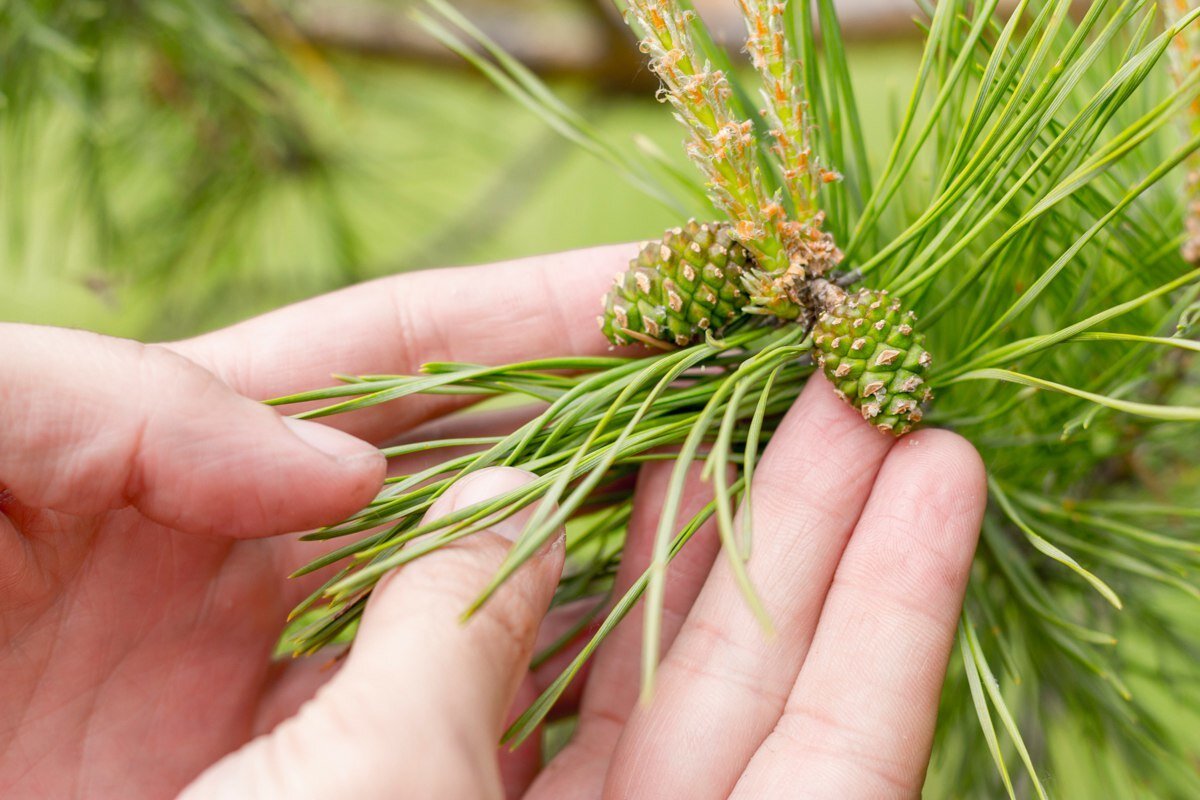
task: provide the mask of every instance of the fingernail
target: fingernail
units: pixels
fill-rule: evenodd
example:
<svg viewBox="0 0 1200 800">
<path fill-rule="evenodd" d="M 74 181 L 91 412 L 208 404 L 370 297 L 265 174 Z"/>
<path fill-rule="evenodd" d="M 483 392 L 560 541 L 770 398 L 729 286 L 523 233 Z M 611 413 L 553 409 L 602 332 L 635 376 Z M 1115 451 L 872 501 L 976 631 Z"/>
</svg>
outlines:
<svg viewBox="0 0 1200 800">
<path fill-rule="evenodd" d="M 324 424 L 284 417 L 283 422 L 296 437 L 310 447 L 343 464 L 381 458 L 379 451 L 372 445 L 351 435 Z"/>
<path fill-rule="evenodd" d="M 536 476 L 524 470 L 508 467 L 487 468 L 468 476 L 456 485 L 451 498 L 447 498 L 449 508 L 438 517 L 473 505 L 497 498 L 531 482 Z M 504 519 L 489 525 L 489 529 L 510 541 L 516 541 L 526 528 L 533 512 L 533 507 L 529 506 Z"/>
</svg>

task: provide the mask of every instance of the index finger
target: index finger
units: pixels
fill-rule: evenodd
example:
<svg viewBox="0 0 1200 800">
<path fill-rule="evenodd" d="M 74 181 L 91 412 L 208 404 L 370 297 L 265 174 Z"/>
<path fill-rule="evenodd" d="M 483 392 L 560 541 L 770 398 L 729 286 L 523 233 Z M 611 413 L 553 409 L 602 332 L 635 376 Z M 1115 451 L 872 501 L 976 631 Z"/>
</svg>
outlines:
<svg viewBox="0 0 1200 800">
<path fill-rule="evenodd" d="M 534 257 L 488 265 L 414 272 L 372 281 L 308 300 L 197 338 L 172 344 L 172 348 L 210 369 L 240 393 L 263 400 L 331 384 L 333 374 L 411 374 L 430 361 L 461 361 L 492 364 L 554 356 L 603 354 L 611 348 L 594 322 L 601 295 L 636 252 L 635 245 L 623 244 Z M 362 411 L 338 422 L 338 426 L 365 438 L 376 439 L 392 435 L 462 404 L 450 398 L 410 397 L 400 408 L 389 406 Z"/>
</svg>

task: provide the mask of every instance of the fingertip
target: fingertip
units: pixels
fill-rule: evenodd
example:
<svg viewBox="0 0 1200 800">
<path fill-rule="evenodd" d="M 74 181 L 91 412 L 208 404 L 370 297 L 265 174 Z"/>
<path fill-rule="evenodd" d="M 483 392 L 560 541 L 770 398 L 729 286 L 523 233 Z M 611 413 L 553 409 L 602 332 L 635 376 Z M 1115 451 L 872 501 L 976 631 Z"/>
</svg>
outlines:
<svg viewBox="0 0 1200 800">
<path fill-rule="evenodd" d="M 807 419 L 815 430 L 815 436 L 825 443 L 836 444 L 852 436 L 855 441 L 882 443 L 889 448 L 896 438 L 870 424 L 852 404 L 839 395 L 832 383 L 821 372 L 815 372 L 808 380 L 790 416 L 799 416 Z"/>
<path fill-rule="evenodd" d="M 207 516 L 194 520 L 194 532 L 206 533 L 202 526 L 211 522 L 212 533 L 250 538 L 283 534 L 333 524 L 366 506 L 386 480 L 387 459 L 372 445 L 322 423 L 279 417 L 265 407 L 257 406 L 266 414 L 245 417 L 247 426 L 240 431 L 241 443 L 226 446 L 246 448 L 245 455 L 224 465 L 225 476 L 210 475 L 207 492 L 215 495 Z M 266 419 L 266 415 L 275 416 L 274 423 Z M 253 443 L 244 439 L 253 435 Z"/>
<path fill-rule="evenodd" d="M 460 510 L 501 497 L 534 481 L 538 477 L 533 473 L 516 467 L 489 467 L 470 474 L 458 481 L 436 501 L 427 513 L 426 520 L 430 521 L 438 519 Z M 512 542 L 520 536 L 533 513 L 532 508 L 527 507 L 502 520 L 497 521 L 487 529 Z"/>
<path fill-rule="evenodd" d="M 332 474 L 328 485 L 334 495 L 344 497 L 344 502 L 356 508 L 366 503 L 376 492 L 386 477 L 387 460 L 381 451 L 373 445 L 350 434 L 324 424 L 284 417 L 284 424 L 305 447 L 327 460 L 326 469 Z"/>
<path fill-rule="evenodd" d="M 497 587 L 492 585 L 511 552 L 513 542 L 525 531 L 532 509 L 527 507 L 502 520 L 492 520 L 485 528 L 444 544 L 384 576 L 373 590 L 343 676 L 343 681 L 386 682 L 422 687 L 421 695 L 396 694 L 377 698 L 381 704 L 390 703 L 395 713 L 415 720 L 422 714 L 437 713 L 439 723 L 458 731 L 469 730 L 470 745 L 493 759 L 495 743 L 522 677 L 527 673 L 536 635 L 553 597 L 561 573 L 564 548 L 549 542 Z M 519 469 L 498 466 L 465 477 L 442 496 L 426 514 L 427 522 L 502 496 L 533 481 L 537 476 Z M 493 589 L 486 602 L 478 605 L 484 592 Z M 464 622 L 463 610 L 476 609 Z M 431 710 L 431 699 L 444 706 Z M 561 542 L 561 529 L 554 539 Z"/>
<path fill-rule="evenodd" d="M 386 478 L 387 461 L 382 452 L 373 445 L 350 434 L 321 423 L 284 417 L 283 423 L 302 445 L 320 457 L 318 479 L 314 485 L 318 488 L 311 497 L 315 501 L 317 520 L 308 525 L 324 524 L 350 514 L 366 505 L 377 493 Z"/>
<path fill-rule="evenodd" d="M 282 416 L 284 426 L 305 445 L 321 455 L 331 459 L 337 464 L 359 468 L 365 466 L 372 468 L 383 463 L 383 458 L 376 447 L 347 433 L 322 423 Z"/>
<path fill-rule="evenodd" d="M 385 574 L 374 589 L 367 610 L 367 618 L 386 616 L 409 602 L 414 592 L 447 595 L 443 598 L 457 628 L 461 612 L 475 602 L 503 564 L 511 546 L 526 529 L 534 513 L 534 507 L 527 506 L 502 519 L 492 521 L 487 527 L 458 541 L 451 542 L 401 568 Z M 512 467 L 490 467 L 468 475 L 459 480 L 431 505 L 422 523 L 430 523 L 454 513 L 503 496 L 532 482 L 537 476 L 529 471 Z M 561 573 L 561 559 L 551 563 L 538 558 L 539 569 L 534 584 L 555 582 Z M 553 548 L 554 542 L 563 538 L 562 529 L 544 549 L 552 549 L 561 556 L 563 548 Z M 523 578 L 530 577 L 527 571 L 521 570 Z"/>
<path fill-rule="evenodd" d="M 856 516 L 867 496 L 871 483 L 896 440 L 866 423 L 855 409 L 835 393 L 831 384 L 821 374 L 813 374 L 765 448 L 754 478 L 754 492 L 768 504 L 774 504 L 781 519 L 793 513 L 797 486 L 804 483 L 806 503 L 821 513 L 838 511 L 820 498 L 835 498 L 844 513 Z M 761 510 L 763 502 L 755 501 Z"/>
<path fill-rule="evenodd" d="M 911 475 L 912 480 L 929 493 L 929 499 L 945 518 L 981 514 L 987 496 L 986 469 L 983 460 L 976 448 L 966 439 L 952 431 L 941 429 L 924 429 L 902 437 L 894 448 L 888 460 L 903 461 L 900 473 Z"/>
<path fill-rule="evenodd" d="M 902 437 L 887 455 L 852 543 L 857 541 L 857 555 L 846 569 L 869 583 L 889 575 L 892 582 L 906 586 L 905 594 L 911 598 L 923 598 L 919 604 L 927 608 L 947 608 L 947 624 L 953 622 L 970 567 L 977 544 L 986 498 L 986 482 L 982 460 L 972 445 L 960 436 L 946 430 L 928 429 Z"/>
</svg>

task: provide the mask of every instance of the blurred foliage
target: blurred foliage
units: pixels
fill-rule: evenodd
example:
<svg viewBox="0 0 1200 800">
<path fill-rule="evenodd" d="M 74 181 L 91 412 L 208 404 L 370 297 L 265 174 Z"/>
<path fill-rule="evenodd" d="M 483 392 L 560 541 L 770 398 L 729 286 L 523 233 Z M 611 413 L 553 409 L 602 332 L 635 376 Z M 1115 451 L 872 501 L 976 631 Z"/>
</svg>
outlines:
<svg viewBox="0 0 1200 800">
<path fill-rule="evenodd" d="M 651 236 L 673 221 L 673 214 L 631 190 L 610 169 L 558 140 L 538 119 L 471 74 L 317 51 L 266 6 L 258 16 L 200 2 L 61 3 L 4 1 L 0 33 L 0 273 L 7 288 L 0 296 L 2 319 L 86 327 L 118 335 L 155 339 L 188 335 L 351 282 L 407 269 L 491 260 Z M 606 94 L 577 80 L 560 79 L 554 88 L 588 109 L 593 124 L 621 139 L 643 133 L 684 165 L 673 122 L 645 95 Z M 866 102 L 892 103 L 917 50 L 901 44 L 861 50 L 855 64 L 879 94 Z"/>
</svg>

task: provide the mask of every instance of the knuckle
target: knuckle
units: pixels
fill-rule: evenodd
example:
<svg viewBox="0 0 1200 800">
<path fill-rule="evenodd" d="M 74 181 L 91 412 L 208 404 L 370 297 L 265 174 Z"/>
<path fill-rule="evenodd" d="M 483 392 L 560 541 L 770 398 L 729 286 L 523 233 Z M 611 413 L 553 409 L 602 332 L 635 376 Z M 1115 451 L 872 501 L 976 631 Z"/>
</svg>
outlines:
<svg viewBox="0 0 1200 800">
<path fill-rule="evenodd" d="M 772 734 L 787 741 L 790 747 L 800 752 L 808 764 L 822 763 L 825 771 L 842 777 L 847 784 L 859 787 L 859 791 L 873 783 L 877 784 L 877 794 L 870 795 L 883 798 L 910 798 L 920 796 L 920 778 L 914 776 L 907 761 L 895 755 L 890 748 L 883 746 L 877 735 L 812 703 L 792 703 L 786 710 Z"/>
<path fill-rule="evenodd" d="M 513 596 L 498 596 L 486 604 L 467 622 L 468 630 L 474 625 L 478 637 L 491 652 L 491 656 L 499 663 L 522 663 L 527 659 L 535 638 L 540 621 L 540 616 L 530 603 Z"/>
<path fill-rule="evenodd" d="M 761 649 L 737 639 L 735 631 L 704 621 L 689 621 L 684 637 L 668 656 L 672 667 L 686 676 L 689 683 L 710 683 L 721 687 L 721 692 L 732 692 L 761 707 L 778 713 L 785 705 L 788 693 L 786 689 L 775 687 L 765 679 Z"/>
</svg>

